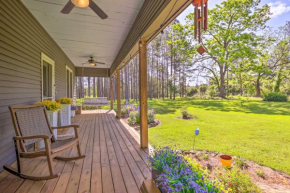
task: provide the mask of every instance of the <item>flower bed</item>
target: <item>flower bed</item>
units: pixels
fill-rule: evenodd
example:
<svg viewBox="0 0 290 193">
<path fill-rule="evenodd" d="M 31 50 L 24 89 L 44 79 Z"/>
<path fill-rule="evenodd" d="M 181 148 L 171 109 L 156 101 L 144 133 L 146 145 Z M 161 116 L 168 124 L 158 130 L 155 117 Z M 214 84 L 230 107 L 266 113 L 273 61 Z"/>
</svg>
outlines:
<svg viewBox="0 0 290 193">
<path fill-rule="evenodd" d="M 202 172 L 197 172 L 188 162 L 184 157 L 180 155 L 175 151 L 169 148 L 164 148 L 162 149 L 157 149 L 152 156 L 149 157 L 149 163 L 153 169 L 162 172 L 156 179 L 154 179 L 157 185 L 163 193 L 168 192 L 168 193 L 175 192 L 186 192 L 191 193 L 200 192 L 204 193 L 211 192 L 217 193 L 222 192 L 226 192 L 226 189 L 219 188 L 217 182 L 213 181 L 208 177 L 204 176 Z"/>
<path fill-rule="evenodd" d="M 243 171 L 235 165 L 230 168 L 217 168 L 209 170 L 203 166 L 195 159 L 189 155 L 184 155 L 167 147 L 155 150 L 153 155 L 149 156 L 149 164 L 152 168 L 152 178 L 161 191 L 163 193 L 169 193 L 173 192 L 180 193 L 200 193 L 198 192 L 207 193 L 259 193 L 262 191 L 251 178 L 249 174 Z"/>
<path fill-rule="evenodd" d="M 129 125 L 133 125 L 141 123 L 140 122 L 140 113 L 139 106 L 136 106 L 132 104 L 124 104 L 126 105 L 122 105 L 121 110 L 121 117 L 126 118 L 128 118 L 128 121 Z M 154 109 L 148 109 L 147 115 L 148 119 L 148 124 L 153 123 L 155 119 L 155 116 L 156 114 Z"/>
</svg>

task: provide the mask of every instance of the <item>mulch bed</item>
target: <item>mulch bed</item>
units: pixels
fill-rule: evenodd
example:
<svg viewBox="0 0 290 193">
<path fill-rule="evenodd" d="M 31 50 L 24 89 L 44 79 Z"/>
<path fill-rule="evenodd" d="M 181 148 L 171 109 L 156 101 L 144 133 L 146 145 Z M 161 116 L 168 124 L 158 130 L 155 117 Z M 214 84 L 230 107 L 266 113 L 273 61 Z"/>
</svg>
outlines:
<svg viewBox="0 0 290 193">
<path fill-rule="evenodd" d="M 187 117 L 183 117 L 181 116 L 176 118 L 180 119 L 189 120 L 193 119 L 197 119 L 199 118 L 195 116 Z"/>
<path fill-rule="evenodd" d="M 243 169 L 244 172 L 247 172 L 256 183 L 265 193 L 290 193 L 290 177 L 288 174 L 278 171 L 272 169 L 268 167 L 260 165 L 252 161 L 248 160 L 245 161 L 247 168 Z M 215 169 L 221 169 L 222 167 L 220 162 L 219 157 L 221 153 L 212 152 L 208 151 L 196 151 L 198 152 L 190 151 L 184 151 L 183 153 L 191 156 L 191 157 L 196 159 L 200 164 L 208 169 L 213 175 Z M 264 176 L 262 177 L 258 176 L 256 172 L 257 169 L 262 171 L 264 172 Z M 208 154 L 205 157 L 204 154 Z"/>
</svg>

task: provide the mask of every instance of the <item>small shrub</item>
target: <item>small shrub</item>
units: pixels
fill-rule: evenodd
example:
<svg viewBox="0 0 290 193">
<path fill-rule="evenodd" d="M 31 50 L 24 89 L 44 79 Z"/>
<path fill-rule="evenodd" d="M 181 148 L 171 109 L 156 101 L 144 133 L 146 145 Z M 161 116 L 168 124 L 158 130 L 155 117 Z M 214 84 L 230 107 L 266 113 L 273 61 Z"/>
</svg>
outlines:
<svg viewBox="0 0 290 193">
<path fill-rule="evenodd" d="M 191 87 L 188 93 L 187 92 L 187 96 L 191 97 L 196 94 L 198 93 L 198 89 L 195 87 Z"/>
<path fill-rule="evenodd" d="M 132 111 L 136 110 L 136 107 L 132 104 L 124 104 L 126 105 L 122 105 L 121 110 L 121 117 L 126 117 L 127 119 L 127 117 L 130 113 Z"/>
<path fill-rule="evenodd" d="M 156 114 L 154 109 L 149 109 L 147 113 L 148 121 L 148 123 L 153 123 L 155 119 L 155 116 Z"/>
<path fill-rule="evenodd" d="M 288 100 L 287 95 L 285 95 L 281 93 L 269 92 L 271 93 L 265 94 L 264 99 L 264 101 L 269 101 L 280 102 L 284 102 Z"/>
<path fill-rule="evenodd" d="M 200 88 L 200 93 L 203 94 L 206 92 L 207 88 L 207 86 L 203 85 L 201 86 L 200 86 L 199 90 Z"/>
<path fill-rule="evenodd" d="M 264 179 L 265 177 L 264 171 L 260 169 L 256 169 L 255 171 L 258 176 Z"/>
<path fill-rule="evenodd" d="M 70 98 L 61 98 L 57 100 L 58 103 L 63 104 L 72 104 L 73 102 L 74 101 Z"/>
<path fill-rule="evenodd" d="M 248 168 L 249 167 L 248 164 L 247 164 L 245 159 L 237 157 L 236 159 L 235 157 L 235 165 L 239 168 L 243 170 Z"/>
<path fill-rule="evenodd" d="M 209 155 L 205 153 L 204 155 L 203 153 L 203 159 L 205 160 L 209 160 Z"/>
<path fill-rule="evenodd" d="M 216 92 L 212 90 L 212 92 L 211 90 L 209 94 L 211 98 L 214 98 L 216 96 Z"/>
<path fill-rule="evenodd" d="M 129 125 L 133 125 L 139 123 L 140 123 L 140 115 L 139 111 L 131 111 L 129 115 L 129 117 L 128 121 Z"/>
<path fill-rule="evenodd" d="M 244 173 L 236 167 L 234 167 L 230 169 L 225 169 L 224 172 L 220 172 L 218 176 L 219 180 L 223 183 L 229 188 L 230 192 L 235 193 L 260 193 L 262 192 L 260 188 L 253 182 L 252 181 L 251 177 L 246 173 Z"/>
<path fill-rule="evenodd" d="M 182 107 L 181 113 L 183 118 L 188 118 L 192 116 L 188 111 L 187 109 L 183 108 Z"/>
</svg>

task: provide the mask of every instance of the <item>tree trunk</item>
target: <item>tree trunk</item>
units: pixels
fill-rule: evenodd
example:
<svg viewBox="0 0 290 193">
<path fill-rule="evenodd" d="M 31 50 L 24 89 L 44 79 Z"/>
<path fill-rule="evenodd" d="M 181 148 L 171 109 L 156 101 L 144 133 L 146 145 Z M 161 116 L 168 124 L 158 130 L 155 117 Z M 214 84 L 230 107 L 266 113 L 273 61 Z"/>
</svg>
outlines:
<svg viewBox="0 0 290 193">
<path fill-rule="evenodd" d="M 282 70 L 284 68 L 280 67 L 279 72 L 278 70 L 277 78 L 275 82 L 274 89 L 273 91 L 276 92 L 280 92 L 280 86 L 283 79 Z"/>
<path fill-rule="evenodd" d="M 256 81 L 255 89 L 256 87 L 256 97 L 261 97 L 260 83 L 260 78 L 261 78 L 259 74 Z"/>
<path fill-rule="evenodd" d="M 173 100 L 175 100 L 176 94 L 176 76 L 175 78 L 176 72 L 176 58 L 174 54 L 174 71 L 175 75 L 173 75 Z"/>
<path fill-rule="evenodd" d="M 170 55 L 171 56 L 170 60 L 171 58 L 170 67 L 171 65 L 170 69 L 171 67 L 170 73 L 171 85 L 170 85 L 172 88 L 173 78 L 173 58 L 172 49 L 173 49 L 171 44 L 171 48 Z M 170 87 L 170 99 L 172 99 L 172 90 Z"/>
<path fill-rule="evenodd" d="M 243 84 L 242 77 L 242 73 L 239 73 L 239 77 L 240 89 L 240 96 L 244 95 L 243 94 Z"/>
<path fill-rule="evenodd" d="M 220 66 L 220 85 L 219 89 L 220 93 L 220 97 L 225 98 L 225 76 L 223 68 L 223 66 Z"/>
</svg>

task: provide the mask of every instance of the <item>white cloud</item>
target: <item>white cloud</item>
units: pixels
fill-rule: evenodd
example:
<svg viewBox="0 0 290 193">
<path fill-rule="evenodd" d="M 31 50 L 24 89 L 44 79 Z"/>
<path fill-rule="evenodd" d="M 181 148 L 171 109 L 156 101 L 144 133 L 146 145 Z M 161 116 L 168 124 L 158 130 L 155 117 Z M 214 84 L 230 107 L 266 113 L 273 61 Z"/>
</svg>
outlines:
<svg viewBox="0 0 290 193">
<path fill-rule="evenodd" d="M 290 6 L 287 6 L 286 3 L 283 3 L 279 1 L 275 1 L 277 2 L 267 4 L 270 6 L 270 11 L 272 14 L 271 16 L 272 18 L 277 17 L 281 15 L 290 11 Z"/>
</svg>

